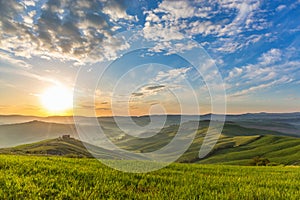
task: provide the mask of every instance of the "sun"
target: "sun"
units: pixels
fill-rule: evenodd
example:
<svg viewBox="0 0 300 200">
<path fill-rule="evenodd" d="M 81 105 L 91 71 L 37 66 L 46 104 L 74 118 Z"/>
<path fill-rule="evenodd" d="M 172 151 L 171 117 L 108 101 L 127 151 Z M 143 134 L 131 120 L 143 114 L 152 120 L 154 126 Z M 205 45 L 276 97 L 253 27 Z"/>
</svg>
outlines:
<svg viewBox="0 0 300 200">
<path fill-rule="evenodd" d="M 41 103 L 44 109 L 45 109 L 49 112 L 47 113 L 56 114 L 63 114 L 67 111 L 71 109 L 73 106 L 73 95 L 72 90 L 64 86 L 60 85 L 56 85 L 46 89 L 40 96 Z"/>
</svg>

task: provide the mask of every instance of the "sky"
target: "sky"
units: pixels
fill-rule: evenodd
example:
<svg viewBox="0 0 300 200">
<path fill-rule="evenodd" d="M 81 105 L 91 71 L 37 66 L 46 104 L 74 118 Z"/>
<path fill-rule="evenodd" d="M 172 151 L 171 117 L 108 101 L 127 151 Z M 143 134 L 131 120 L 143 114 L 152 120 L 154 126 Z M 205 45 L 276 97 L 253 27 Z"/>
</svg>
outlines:
<svg viewBox="0 0 300 200">
<path fill-rule="evenodd" d="M 99 116 L 120 115 L 175 114 L 196 114 L 217 113 L 296 112 L 300 112 L 300 53 L 300 0 L 287 1 L 231 0 L 164 1 L 132 0 L 128 1 L 114 0 L 107 1 L 103 0 L 0 0 L 0 114 L 8 115 L 13 114 L 46 116 L 51 115 L 95 115 Z M 69 91 L 74 99 L 70 102 Z"/>
</svg>

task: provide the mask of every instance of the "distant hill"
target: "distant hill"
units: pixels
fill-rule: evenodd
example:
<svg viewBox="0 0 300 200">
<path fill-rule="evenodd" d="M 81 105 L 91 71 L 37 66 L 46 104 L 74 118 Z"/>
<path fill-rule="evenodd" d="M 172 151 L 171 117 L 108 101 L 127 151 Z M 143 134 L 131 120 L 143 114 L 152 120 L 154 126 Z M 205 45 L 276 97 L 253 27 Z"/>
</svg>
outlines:
<svg viewBox="0 0 300 200">
<path fill-rule="evenodd" d="M 0 125 L 0 148 L 13 146 L 35 142 L 47 139 L 57 138 L 58 137 L 65 134 L 71 135 L 73 137 L 77 138 L 76 132 L 74 124 L 66 124 L 50 123 L 39 121 L 34 120 L 29 122 L 14 124 L 10 124 Z"/>
<path fill-rule="evenodd" d="M 227 114 L 225 118 L 229 121 L 258 120 L 269 120 L 282 121 L 287 120 L 291 121 L 295 120 L 300 123 L 300 112 L 286 113 L 270 113 L 263 112 L 259 113 L 255 113 L 235 114 Z M 0 124 L 11 124 L 28 122 L 34 120 L 52 123 L 68 123 L 66 124 L 74 123 L 74 116 L 56 116 L 40 117 L 36 116 L 16 115 L 0 115 Z M 140 116 L 132 116 L 133 119 L 141 120 L 142 119 L 147 121 L 150 117 L 159 118 L 167 116 L 170 121 L 177 122 L 183 116 L 191 120 L 199 120 L 199 116 L 201 120 L 209 120 L 213 116 L 222 116 L 218 114 L 205 114 L 203 115 L 154 115 L 148 116 L 150 115 Z M 79 116 L 75 116 L 77 120 L 82 121 L 91 118 L 89 117 Z M 111 121 L 113 117 L 98 117 L 99 120 L 106 121 Z M 127 118 L 128 117 L 117 116 L 118 119 Z"/>
<path fill-rule="evenodd" d="M 101 148 L 81 141 L 71 137 L 62 136 L 54 139 L 49 139 L 34 143 L 21 145 L 14 147 L 8 148 L 4 148 L 0 149 L 0 154 L 7 154 L 30 155 L 48 155 L 72 157 L 89 158 L 95 157 L 99 156 L 102 159 L 122 159 L 124 158 L 121 153 L 117 151 L 113 151 Z M 88 146 L 89 152 L 87 149 Z M 131 158 L 126 158 L 129 159 Z"/>
<path fill-rule="evenodd" d="M 38 142 L 29 144 L 21 145 L 15 147 L 7 148 L 0 149 L 0 153 L 9 154 L 25 154 L 46 155 L 57 155 L 61 156 L 78 157 L 92 157 L 92 155 L 86 149 L 82 142 L 74 138 L 70 138 L 60 137 L 58 138 L 45 140 Z"/>
<path fill-rule="evenodd" d="M 74 123 L 73 116 L 56 116 L 42 117 L 34 116 L 16 115 L 0 115 L 0 124 L 9 124 L 24 123 L 32 121 L 39 121 L 51 123 L 59 123 L 68 124 L 72 124 Z M 82 119 L 80 118 L 84 119 L 86 117 L 78 117 L 78 118 Z"/>
<path fill-rule="evenodd" d="M 300 138 L 285 136 L 279 136 L 267 134 L 263 129 L 260 133 L 262 135 L 255 135 L 255 130 L 253 130 L 253 134 L 250 133 L 252 129 L 240 129 L 240 133 L 234 131 L 239 128 L 231 126 L 224 128 L 226 128 L 225 132 L 230 132 L 230 127 L 233 134 L 223 133 L 211 153 L 203 159 L 199 160 L 198 156 L 199 150 L 205 135 L 206 128 L 200 128 L 192 144 L 185 154 L 180 157 L 177 162 L 192 163 L 219 164 L 250 165 L 254 157 L 258 157 L 267 158 L 271 163 L 276 165 L 280 164 L 289 165 L 300 165 Z M 0 153 L 5 154 L 38 155 L 49 155 L 73 157 L 82 157 L 91 158 L 94 156 L 107 159 L 130 159 L 130 157 L 124 158 L 121 152 L 114 150 L 109 150 L 86 143 L 71 137 L 57 137 L 59 138 L 45 140 L 29 144 L 21 145 L 14 147 L 0 149 Z M 127 137 L 115 143 L 122 148 L 137 152 L 150 152 L 160 148 L 170 141 L 174 135 L 174 131 L 177 127 L 174 125 L 166 128 L 153 139 L 148 142 L 141 143 L 141 139 L 136 139 Z M 85 148 L 88 147 L 89 151 Z M 92 151 L 93 155 L 89 152 Z"/>
<path fill-rule="evenodd" d="M 272 162 L 279 164 L 291 164 L 295 165 L 300 163 L 299 159 L 300 141 L 299 113 L 283 114 L 274 114 L 262 113 L 258 114 L 247 114 L 239 116 L 229 116 L 225 122 L 221 136 L 218 141 L 213 150 L 208 156 L 201 160 L 197 157 L 207 131 L 210 121 L 204 117 L 210 118 L 209 115 L 201 117 L 202 121 L 193 121 L 199 116 L 188 116 L 182 130 L 191 132 L 190 128 L 195 124 L 199 125 L 196 136 L 192 144 L 185 154 L 178 159 L 178 162 L 199 163 L 209 163 L 240 164 L 245 165 L 249 164 L 254 157 L 266 157 Z M 21 123 L 0 125 L 0 153 L 35 154 L 71 155 L 81 157 L 91 157 L 91 155 L 85 148 L 87 145 L 94 155 L 110 159 L 119 158 L 123 158 L 122 152 L 114 150 L 107 150 L 90 144 L 99 144 L 103 138 L 99 137 L 92 137 L 91 141 L 80 142 L 74 123 L 69 124 L 48 122 L 33 120 L 33 121 Z M 163 147 L 171 141 L 177 133 L 181 116 L 177 115 L 172 115 L 168 116 L 163 128 L 154 126 L 151 129 L 143 128 L 151 122 L 150 118 L 157 120 L 161 120 L 167 116 L 152 116 L 133 117 L 132 120 L 142 128 L 139 130 L 133 130 L 128 117 L 117 117 L 122 126 L 121 129 L 112 117 L 108 117 L 98 118 L 99 124 L 104 131 L 107 137 L 118 147 L 129 151 L 145 153 L 154 151 Z M 86 129 L 88 134 L 95 136 L 98 134 L 89 122 L 89 118 L 80 117 L 80 119 Z M 63 135 L 70 135 L 72 139 L 65 141 L 58 138 Z M 123 133 L 124 128 L 129 133 L 134 133 L 141 137 L 137 137 Z"/>
<path fill-rule="evenodd" d="M 300 137 L 296 137 L 292 134 L 284 134 L 280 132 L 253 128 L 245 128 L 234 122 L 229 122 L 225 123 L 223 131 L 219 139 L 212 152 L 203 159 L 200 160 L 198 156 L 200 148 L 206 133 L 209 121 L 201 121 L 195 138 L 192 144 L 185 154 L 178 159 L 178 162 L 199 163 L 215 163 L 232 164 L 249 165 L 254 157 L 265 157 L 275 164 L 300 165 Z M 116 142 L 117 145 L 125 149 L 146 152 L 150 152 L 158 149 L 169 143 L 175 135 L 177 128 L 176 124 L 163 129 L 160 133 L 150 140 L 130 137 L 126 137 L 122 140 Z"/>
</svg>

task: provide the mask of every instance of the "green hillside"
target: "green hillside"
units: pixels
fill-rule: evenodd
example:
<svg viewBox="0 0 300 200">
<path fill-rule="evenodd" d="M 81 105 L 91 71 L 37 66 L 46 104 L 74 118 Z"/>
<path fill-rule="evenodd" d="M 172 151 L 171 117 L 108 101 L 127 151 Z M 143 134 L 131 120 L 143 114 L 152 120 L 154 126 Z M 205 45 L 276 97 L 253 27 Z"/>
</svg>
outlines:
<svg viewBox="0 0 300 200">
<path fill-rule="evenodd" d="M 183 163 L 200 163 L 209 164 L 216 163 L 240 165 L 251 165 L 255 157 L 268 159 L 272 165 L 277 165 L 281 164 L 288 165 L 300 165 L 300 138 L 274 131 L 242 127 L 238 124 L 233 122 L 226 122 L 222 133 L 213 150 L 205 158 L 200 160 L 198 156 L 200 148 L 203 142 L 208 127 L 209 121 L 194 122 L 188 122 L 183 125 L 183 128 L 188 134 L 193 132 L 191 123 L 199 125 L 197 132 L 192 144 L 189 148 L 177 161 Z M 73 157 L 92 157 L 91 153 L 87 151 L 86 146 L 92 152 L 94 156 L 109 159 L 131 159 L 131 157 L 125 157 L 121 152 L 114 150 L 108 150 L 88 144 L 72 138 L 59 138 L 44 140 L 39 142 L 8 148 L 0 149 L 0 153 L 11 154 L 26 154 L 49 155 L 53 155 Z M 160 149 L 171 141 L 174 137 L 178 129 L 178 125 L 171 125 L 162 129 L 159 133 L 152 137 L 148 138 L 139 138 L 128 135 L 117 139 L 112 140 L 120 148 L 135 152 L 151 152 Z M 111 123 L 105 127 L 113 132 L 112 135 L 118 135 L 113 130 L 116 126 Z M 36 125 L 43 123 L 37 122 L 31 122 Z M 65 126 L 56 124 L 56 127 Z M 147 132 L 142 134 L 148 134 Z M 117 138 L 115 136 L 111 138 Z"/>
<path fill-rule="evenodd" d="M 250 165 L 254 157 L 258 156 L 269 159 L 272 164 L 300 165 L 300 137 L 293 137 L 288 134 L 286 134 L 274 131 L 250 128 L 246 128 L 232 122 L 225 123 L 224 128 L 220 137 L 212 152 L 205 158 L 201 160 L 198 157 L 199 151 L 206 133 L 208 124 L 208 121 L 202 121 L 199 126 L 196 136 L 192 144 L 185 154 L 178 159 L 178 162 L 184 162 L 189 163 L 193 162 L 202 163 L 216 163 L 231 164 Z M 136 138 L 129 136 L 120 141 L 115 142 L 121 147 L 128 150 L 140 152 L 149 152 L 154 151 L 164 146 L 170 142 L 178 129 L 178 125 L 173 125 L 163 129 L 155 136 L 150 139 Z M 188 131 L 188 122 L 185 131 Z"/>
<path fill-rule="evenodd" d="M 40 141 L 35 143 L 22 145 L 11 148 L 8 148 L 0 149 L 0 153 L 11 154 L 27 154 L 48 155 L 57 155 L 73 157 L 92 157 L 92 156 L 86 149 L 82 142 L 73 138 L 69 138 L 59 137 L 59 138 Z"/>
<path fill-rule="evenodd" d="M 219 163 L 228 164 L 249 165 L 254 157 L 260 157 L 269 159 L 271 163 L 275 164 L 296 165 L 300 165 L 300 138 L 268 135 L 264 135 L 266 136 L 261 136 L 243 145 L 237 145 L 233 144 L 231 147 L 229 146 L 226 148 L 217 148 L 206 158 L 198 162 L 201 163 Z M 236 139 L 236 137 L 233 137 L 232 140 Z"/>
<path fill-rule="evenodd" d="M 83 142 L 74 138 L 70 137 L 57 137 L 59 138 L 45 140 L 38 142 L 29 144 L 21 145 L 14 147 L 8 148 L 4 148 L 0 149 L 0 154 L 5 154 L 28 155 L 43 155 L 71 157 L 80 158 L 91 158 L 98 157 L 104 159 L 125 159 L 132 160 L 131 157 L 126 156 L 122 155 L 122 152 L 109 150 Z M 141 159 L 144 157 L 140 157 Z"/>
<path fill-rule="evenodd" d="M 295 200 L 299 199 L 300 193 L 300 167 L 257 167 L 235 166 L 207 165 L 185 164 L 173 164 L 158 171 L 147 173 L 126 173 L 114 170 L 106 166 L 94 159 L 84 159 L 57 157 L 15 156 L 0 155 L 0 199 L 117 199 L 225 199 L 232 200 L 239 199 L 284 199 Z"/>
</svg>

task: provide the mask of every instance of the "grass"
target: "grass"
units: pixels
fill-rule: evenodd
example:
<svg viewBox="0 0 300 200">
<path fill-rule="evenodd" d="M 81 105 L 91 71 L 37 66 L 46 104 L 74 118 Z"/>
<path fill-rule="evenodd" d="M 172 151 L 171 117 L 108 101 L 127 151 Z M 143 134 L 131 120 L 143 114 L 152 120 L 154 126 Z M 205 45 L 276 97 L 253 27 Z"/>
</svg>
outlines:
<svg viewBox="0 0 300 200">
<path fill-rule="evenodd" d="M 300 165 L 300 138 L 266 135 L 257 138 L 256 140 L 253 140 L 249 143 L 243 145 L 237 146 L 230 148 L 218 149 L 213 152 L 209 157 L 198 162 L 202 163 L 215 163 L 230 164 L 249 165 L 253 157 L 259 156 L 267 158 L 274 163 L 288 165 Z"/>
<path fill-rule="evenodd" d="M 133 174 L 120 172 L 107 167 L 94 159 L 82 158 L 84 159 L 57 157 L 55 156 L 49 157 L 25 156 L 15 155 L 0 155 L 0 199 L 299 199 L 300 195 L 300 167 L 258 167 L 236 166 L 209 165 L 191 164 L 173 164 L 161 170 L 144 174 Z"/>
<path fill-rule="evenodd" d="M 47 154 L 60 155 L 67 155 L 65 156 L 71 155 L 81 157 L 92 157 L 85 147 L 82 142 L 73 138 L 67 139 L 58 138 L 54 139 L 49 139 L 34 143 L 22 145 L 16 147 L 10 148 L 0 149 L 0 153 L 13 154 L 38 154 L 43 155 Z"/>
</svg>

